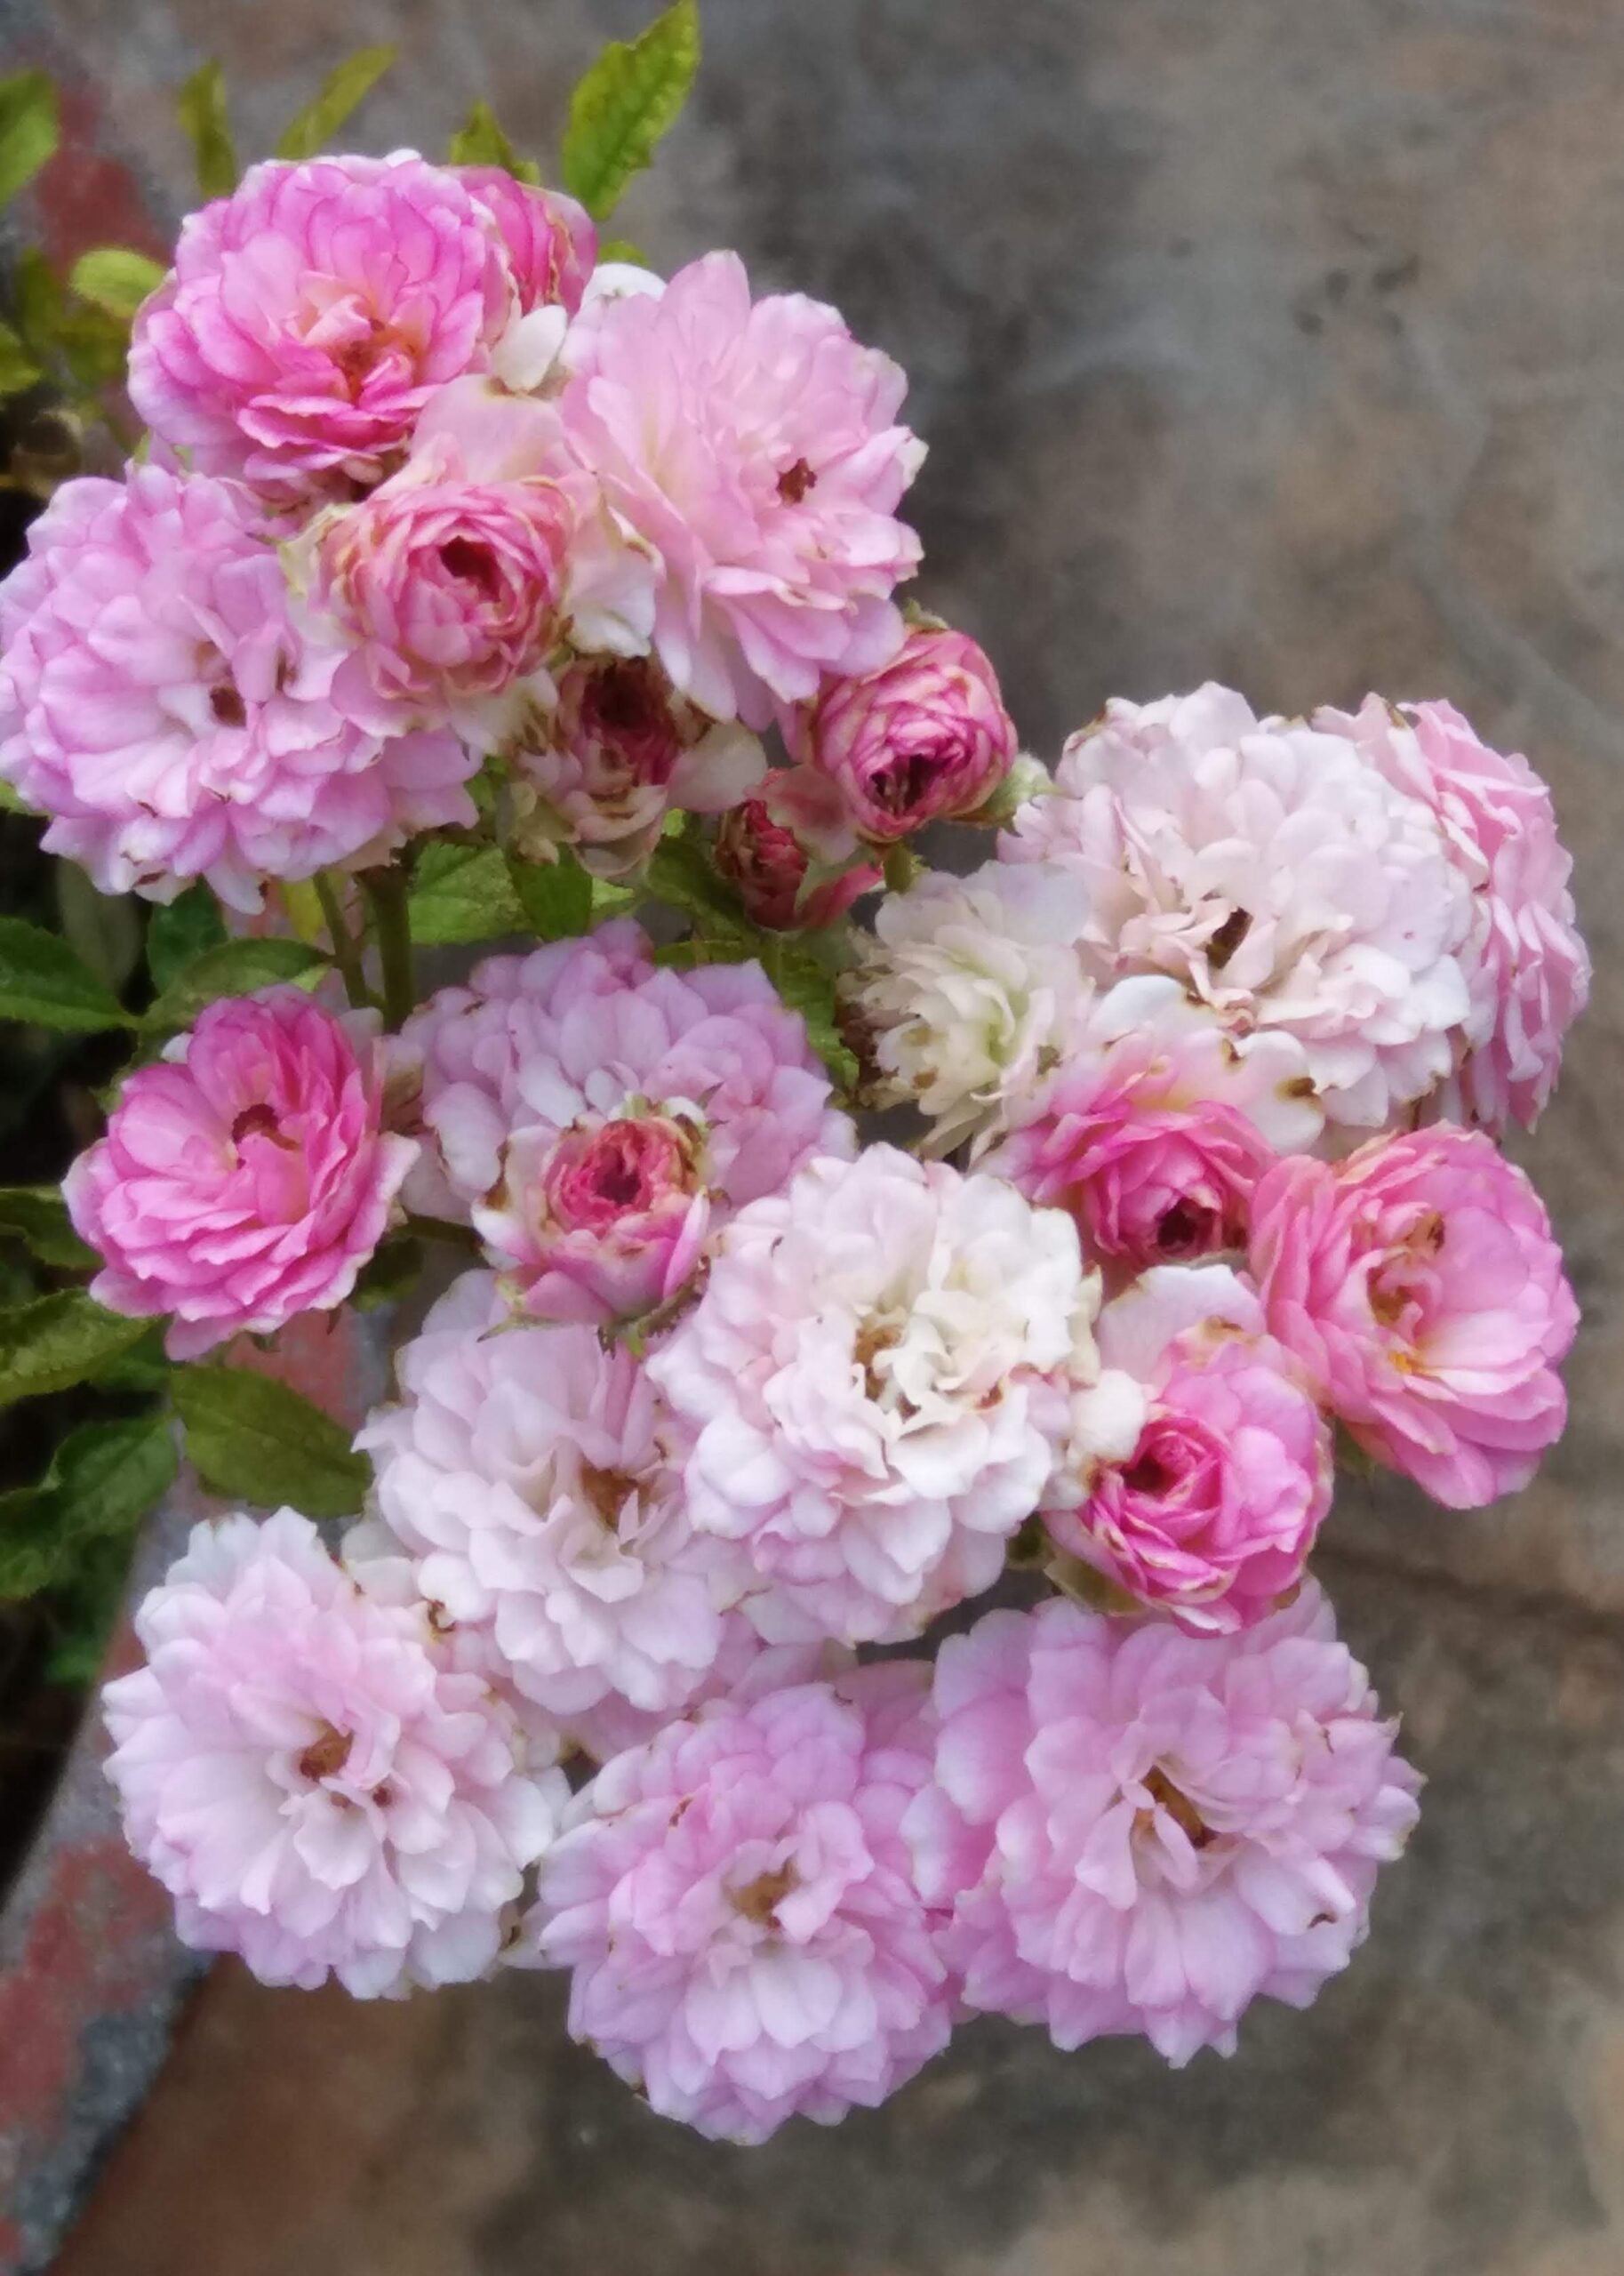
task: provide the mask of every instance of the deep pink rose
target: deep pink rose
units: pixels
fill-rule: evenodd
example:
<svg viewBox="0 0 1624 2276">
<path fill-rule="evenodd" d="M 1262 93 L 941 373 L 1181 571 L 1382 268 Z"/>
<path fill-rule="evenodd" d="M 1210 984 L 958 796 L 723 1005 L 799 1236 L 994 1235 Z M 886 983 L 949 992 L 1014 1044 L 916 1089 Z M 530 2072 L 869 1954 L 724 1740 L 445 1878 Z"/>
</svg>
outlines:
<svg viewBox="0 0 1624 2276">
<path fill-rule="evenodd" d="M 1332 1495 L 1330 1431 L 1287 1354 L 1266 1332 L 1257 1296 L 1225 1267 L 1154 1269 L 1101 1311 L 1096 1334 L 1104 1366 L 1124 1369 L 1143 1386 L 1148 1405 L 1139 1439 L 1126 1461 L 1095 1467 L 1081 1483 L 1061 1477 L 1044 1511 L 1052 1538 L 1133 1599 L 1169 1614 L 1192 1633 L 1230 1633 L 1263 1619 L 1298 1581 Z"/>
<path fill-rule="evenodd" d="M 204 472 L 238 474 L 260 487 L 297 494 L 377 480 L 408 441 L 417 416 L 436 388 L 463 373 L 484 369 L 514 309 L 514 287 L 492 215 L 455 173 L 404 152 L 386 159 L 345 156 L 254 165 L 232 194 L 192 214 L 182 227 L 172 272 L 136 317 L 128 382 L 132 400 L 159 439 L 186 452 Z"/>
<path fill-rule="evenodd" d="M 1280 1162 L 1253 1195 L 1252 1259 L 1272 1332 L 1295 1356 L 1324 1400 L 1372 1455 L 1417 1479 L 1433 1497 L 1450 1508 L 1478 1507 L 1525 1485 L 1565 1423 L 1566 1397 L 1556 1369 L 1572 1344 L 1579 1313 L 1545 1210 L 1526 1174 L 1506 1160 L 1485 1134 L 1445 1126 L 1369 1143 L 1335 1168 L 1305 1158 Z"/>
<path fill-rule="evenodd" d="M 596 261 L 597 231 L 586 210 L 564 193 L 522 183 L 501 166 L 461 166 L 452 171 L 492 216 L 507 257 L 522 315 L 555 304 L 572 317 L 579 309 L 587 282 Z"/>
<path fill-rule="evenodd" d="M 383 1128 L 384 1062 L 374 1014 L 332 1015 L 293 988 L 211 1004 L 164 1061 L 130 1075 L 103 1137 L 73 1164 L 62 1188 L 76 1228 L 105 1260 L 91 1292 L 111 1309 L 132 1318 L 173 1314 L 166 1342 L 171 1358 L 190 1359 L 240 1331 L 270 1334 L 306 1310 L 330 1310 L 344 1301 L 382 1236 L 418 1145 Z"/>
<path fill-rule="evenodd" d="M 972 640 L 951 629 L 911 629 L 894 660 L 861 677 L 832 679 L 800 718 L 797 753 L 837 783 L 858 833 L 877 844 L 899 841 L 932 820 L 965 816 L 988 803 L 1017 757 L 1018 739 L 988 658 Z"/>
<path fill-rule="evenodd" d="M 774 812 L 773 790 L 779 776 L 764 784 L 763 797 L 747 798 L 723 816 L 716 833 L 714 856 L 717 870 L 735 889 L 749 918 L 768 930 L 824 928 L 838 921 L 859 897 L 880 886 L 883 873 L 876 864 L 862 862 L 839 869 L 820 864 L 792 828 Z"/>
</svg>

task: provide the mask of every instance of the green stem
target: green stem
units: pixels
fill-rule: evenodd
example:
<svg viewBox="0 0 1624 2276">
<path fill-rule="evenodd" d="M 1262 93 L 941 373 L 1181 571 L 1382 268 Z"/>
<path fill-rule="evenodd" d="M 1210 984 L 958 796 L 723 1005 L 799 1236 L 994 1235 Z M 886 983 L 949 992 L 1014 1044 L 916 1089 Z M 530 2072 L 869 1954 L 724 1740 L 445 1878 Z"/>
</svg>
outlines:
<svg viewBox="0 0 1624 2276">
<path fill-rule="evenodd" d="M 327 874 L 319 873 L 313 879 L 336 963 L 350 1005 L 361 1009 L 373 1005 L 374 999 L 365 980 L 360 951 L 345 922 L 337 892 Z"/>
<path fill-rule="evenodd" d="M 390 1031 L 398 1031 L 415 1007 L 416 994 L 405 870 L 397 865 L 365 873 L 363 878 L 372 906 L 375 933 L 382 967 L 385 1021 Z"/>
</svg>

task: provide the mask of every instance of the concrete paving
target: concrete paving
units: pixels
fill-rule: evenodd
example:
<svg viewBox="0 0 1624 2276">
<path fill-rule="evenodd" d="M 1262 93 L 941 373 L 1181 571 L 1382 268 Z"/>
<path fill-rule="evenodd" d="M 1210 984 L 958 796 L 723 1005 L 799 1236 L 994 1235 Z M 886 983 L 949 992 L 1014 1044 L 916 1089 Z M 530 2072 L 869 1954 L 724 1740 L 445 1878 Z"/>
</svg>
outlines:
<svg viewBox="0 0 1624 2276">
<path fill-rule="evenodd" d="M 1524 1155 L 1555 1208 L 1585 1309 L 1569 1436 L 1532 1491 L 1492 1513 L 1445 1518 L 1391 1487 L 1348 1497 L 1325 1575 L 1432 1783 L 1412 1855 L 1383 1882 L 1372 1943 L 1311 2016 L 1255 2015 L 1236 2060 L 1171 2074 L 1138 2048 L 1055 2056 L 1036 2035 L 980 2025 L 887 2112 L 748 2153 L 709 2148 L 658 2123 L 561 2037 L 557 1987 L 529 1978 L 388 2008 L 265 1992 L 220 1970 L 61 2267 L 64 2276 L 1616 2276 L 1624 2266 L 1624 12 L 1610 0 L 703 0 L 709 49 L 695 107 L 617 222 L 664 264 L 731 243 L 761 279 L 822 294 L 908 365 L 932 457 L 916 493 L 931 603 L 988 641 L 1028 741 L 1045 752 L 1113 691 L 1146 697 L 1214 673 L 1269 707 L 1448 693 L 1494 738 L 1523 745 L 1555 783 L 1600 977 L 1558 1103 Z M 187 182 L 168 92 L 209 52 L 226 60 L 244 148 L 259 148 L 343 51 L 393 37 L 403 59 L 359 124 L 365 147 L 436 146 L 477 92 L 490 94 L 521 148 L 554 148 L 569 84 L 598 41 L 644 20 L 640 0 L 41 0 L 8 10 L 12 47 L 73 64 L 95 133 L 178 212 Z"/>
</svg>

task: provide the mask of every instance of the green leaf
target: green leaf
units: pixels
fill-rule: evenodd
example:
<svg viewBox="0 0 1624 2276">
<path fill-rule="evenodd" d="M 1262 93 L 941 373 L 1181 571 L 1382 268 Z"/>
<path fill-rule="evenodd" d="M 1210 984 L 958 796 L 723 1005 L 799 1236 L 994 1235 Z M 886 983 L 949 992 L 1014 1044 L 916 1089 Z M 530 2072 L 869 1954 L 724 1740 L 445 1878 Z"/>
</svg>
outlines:
<svg viewBox="0 0 1624 2276">
<path fill-rule="evenodd" d="M 69 861 L 56 862 L 54 880 L 58 918 L 63 937 L 84 963 L 116 995 L 123 989 L 140 959 L 143 930 L 133 896 L 100 894 L 79 866 Z"/>
<path fill-rule="evenodd" d="M 276 145 L 276 155 L 282 159 L 302 161 L 320 155 L 396 58 L 393 45 L 380 45 L 358 52 L 343 61 L 328 76 L 316 97 L 291 120 Z"/>
<path fill-rule="evenodd" d="M 327 960 L 316 950 L 301 942 L 282 938 L 228 940 L 197 957 L 172 979 L 144 1016 L 140 1025 L 148 1033 L 173 1032 L 189 1027 L 205 1006 L 221 998 L 245 994 L 278 983 L 313 984 L 325 968 Z"/>
<path fill-rule="evenodd" d="M 387 1237 L 361 1271 L 349 1301 L 363 1310 L 398 1300 L 413 1286 L 423 1266 L 424 1254 L 422 1240 L 411 1232 L 396 1232 Z"/>
<path fill-rule="evenodd" d="M 57 149 L 59 139 L 58 100 L 55 86 L 46 73 L 30 69 L 0 79 L 0 205 L 9 201 L 20 191 Z"/>
<path fill-rule="evenodd" d="M 562 156 L 564 186 L 600 221 L 611 212 L 633 176 L 650 164 L 659 141 L 679 115 L 692 85 L 700 59 L 700 28 L 696 0 L 676 0 L 635 42 L 611 44 L 573 92 Z"/>
<path fill-rule="evenodd" d="M 162 284 L 167 272 L 160 263 L 138 252 L 113 245 L 89 250 L 77 260 L 69 274 L 69 287 L 84 300 L 118 317 L 131 320 L 148 295 Z"/>
<path fill-rule="evenodd" d="M 488 103 L 482 99 L 476 101 L 462 126 L 451 137 L 447 151 L 448 161 L 453 164 L 501 167 L 520 180 L 534 186 L 540 183 L 540 169 L 532 162 L 520 158 Z"/>
<path fill-rule="evenodd" d="M 617 236 L 601 240 L 597 249 L 598 264 L 620 263 L 646 268 L 651 265 L 645 253 L 631 240 Z"/>
<path fill-rule="evenodd" d="M 126 371 L 130 333 L 129 321 L 86 301 L 71 309 L 60 318 L 56 342 L 77 385 L 92 397 L 116 381 L 121 382 Z"/>
<path fill-rule="evenodd" d="M 0 1018 L 25 1021 L 61 1030 L 89 1032 L 136 1024 L 103 982 L 93 974 L 66 942 L 18 918 L 0 918 Z"/>
<path fill-rule="evenodd" d="M 63 312 L 63 290 L 40 247 L 29 245 L 19 252 L 13 275 L 12 297 L 19 330 L 30 349 L 41 356 L 49 349 Z"/>
<path fill-rule="evenodd" d="M 313 1518 L 337 1518 L 357 1512 L 372 1473 L 366 1461 L 352 1451 L 348 1436 L 339 1425 L 289 1387 L 246 1369 L 206 1365 L 181 1367 L 171 1379 L 173 1399 L 186 1426 L 188 1453 L 204 1480 L 219 1493 L 268 1509 L 287 1504 Z"/>
<path fill-rule="evenodd" d="M 105 1543 L 126 1535 L 172 1487 L 178 1467 L 172 1425 L 165 1415 L 155 1414 L 132 1420 L 84 1424 L 63 1439 L 41 1484 L 0 1495 L 0 1596 L 15 1598 L 72 1582 Z"/>
<path fill-rule="evenodd" d="M 80 1290 L 49 1294 L 0 1313 L 0 1406 L 66 1389 L 94 1374 L 145 1335 L 148 1323 L 108 1311 Z"/>
<path fill-rule="evenodd" d="M 83 1270 L 95 1267 L 100 1261 L 95 1251 L 84 1243 L 74 1230 L 63 1199 L 56 1188 L 42 1186 L 0 1187 L 0 1231 L 20 1238 L 34 1255 L 48 1265 L 68 1270 Z"/>
<path fill-rule="evenodd" d="M 198 188 L 207 200 L 228 196 L 236 185 L 239 169 L 230 131 L 222 68 L 218 60 L 209 59 L 184 83 L 176 100 L 180 123 L 193 145 Z"/>
<path fill-rule="evenodd" d="M 662 837 L 648 864 L 644 886 L 651 895 L 681 912 L 708 936 L 737 936 L 741 943 L 737 955 L 755 955 L 764 935 L 749 923 L 736 895 L 715 870 L 708 844 L 697 830 L 685 826 L 679 833 Z"/>
<path fill-rule="evenodd" d="M 94 1372 L 89 1379 L 95 1389 L 113 1393 L 143 1395 L 164 1390 L 174 1364 L 168 1359 L 164 1349 L 164 1321 L 150 1321 L 141 1339 Z"/>
<path fill-rule="evenodd" d="M 0 811 L 20 815 L 32 815 L 35 811 L 27 805 L 14 787 L 8 781 L 0 779 Z"/>
<path fill-rule="evenodd" d="M 9 397 L 22 393 L 38 382 L 43 375 L 41 366 L 28 353 L 17 332 L 0 321 L 0 397 Z"/>
<path fill-rule="evenodd" d="M 155 989 L 161 992 L 170 987 L 189 966 L 208 950 L 225 943 L 228 936 L 218 902 L 208 886 L 200 881 L 179 895 L 174 902 L 154 909 L 148 925 L 147 950 L 148 967 Z"/>
<path fill-rule="evenodd" d="M 527 920 L 500 849 L 435 841 L 426 845 L 415 871 L 409 902 L 412 940 L 426 946 L 466 945 L 526 930 Z"/>
<path fill-rule="evenodd" d="M 572 854 L 565 848 L 553 862 L 528 862 L 511 854 L 508 858 L 508 875 L 524 918 L 533 932 L 545 942 L 586 934 L 592 926 L 594 902 L 593 880 Z"/>
<path fill-rule="evenodd" d="M 855 1094 L 860 1078 L 858 1060 L 842 1036 L 837 1015 L 836 974 L 801 945 L 780 935 L 772 935 L 763 945 L 760 960 L 785 1005 L 800 1014 L 806 1026 L 808 1042 L 827 1067 L 838 1090 L 848 1098 Z"/>
</svg>

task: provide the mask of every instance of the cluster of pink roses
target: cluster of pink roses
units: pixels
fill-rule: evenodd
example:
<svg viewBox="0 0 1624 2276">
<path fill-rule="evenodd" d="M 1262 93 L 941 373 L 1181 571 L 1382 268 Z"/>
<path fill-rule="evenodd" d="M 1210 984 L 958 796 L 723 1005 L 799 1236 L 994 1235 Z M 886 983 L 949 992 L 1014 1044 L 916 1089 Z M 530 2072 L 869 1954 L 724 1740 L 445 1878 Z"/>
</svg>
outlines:
<svg viewBox="0 0 1624 2276">
<path fill-rule="evenodd" d="M 1560 1432 L 1575 1306 L 1543 1206 L 1498 1140 L 1543 1107 L 1589 977 L 1546 788 L 1441 703 L 1261 720 L 1226 689 L 1107 709 L 1047 775 L 1022 761 L 988 664 L 969 641 L 894 603 L 918 548 L 895 513 L 922 450 L 898 421 L 902 375 L 809 301 L 751 298 L 731 255 L 659 279 L 596 261 L 585 216 L 499 173 L 395 158 L 265 166 L 186 227 L 173 273 L 139 319 L 130 384 L 158 448 L 124 483 L 69 485 L 0 602 L 0 765 L 103 885 L 166 895 L 196 875 L 245 910 L 266 880 L 378 862 L 411 833 L 475 818 L 467 779 L 495 756 L 507 786 L 497 829 L 636 888 L 673 805 L 720 817 L 703 844 L 733 934 L 672 958 L 635 918 L 478 964 L 390 1034 L 290 988 L 215 1005 L 124 1094 L 67 1189 L 109 1306 L 167 1318 L 177 1358 L 346 1300 L 388 1228 L 408 1213 L 479 1252 L 399 1356 L 399 1394 L 359 1434 L 375 1491 L 335 1556 L 296 1513 L 204 1528 L 140 1615 L 148 1664 L 107 1694 L 126 1825 L 196 1943 L 239 1951 L 265 1979 L 385 1992 L 524 1964 L 570 1968 L 572 2025 L 663 2112 L 737 2141 L 884 2099 L 978 2009 L 1043 2022 L 1060 2046 L 1137 2032 L 1174 2062 L 1233 2041 L 1254 1997 L 1306 2004 L 1364 1937 L 1377 1868 L 1404 1846 L 1419 1785 L 1306 1564 L 1332 1502 L 1334 1424 L 1452 1508 L 1518 1488 Z M 826 934 L 861 1085 L 841 1098 L 804 1018 L 738 945 L 738 925 Z M 995 857 L 963 878 L 890 855 L 926 820 L 1006 821 Z M 933 1651 L 886 1659 L 1011 1571 L 1027 1595 Z M 912 1109 L 918 1143 L 861 1142 L 852 1108 Z M 832 930 L 888 877 L 871 934 Z"/>
</svg>

